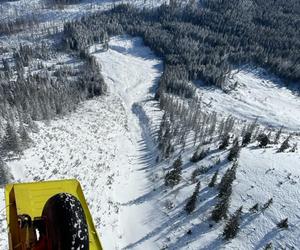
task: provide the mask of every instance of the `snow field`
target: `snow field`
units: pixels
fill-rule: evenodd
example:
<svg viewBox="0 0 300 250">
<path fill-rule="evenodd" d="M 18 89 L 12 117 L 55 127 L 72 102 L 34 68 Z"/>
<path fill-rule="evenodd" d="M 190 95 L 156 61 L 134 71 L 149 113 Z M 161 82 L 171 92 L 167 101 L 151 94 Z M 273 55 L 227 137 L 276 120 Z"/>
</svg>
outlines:
<svg viewBox="0 0 300 250">
<path fill-rule="evenodd" d="M 231 79 L 228 79 L 229 83 L 232 84 L 237 83 L 237 88 L 227 93 L 215 87 L 208 86 L 200 82 L 197 84 L 199 88 L 198 94 L 202 97 L 203 102 L 206 104 L 208 109 L 229 115 L 232 115 L 240 119 L 247 120 L 254 120 L 258 117 L 258 123 L 269 127 L 280 128 L 281 126 L 290 131 L 299 132 L 300 124 L 300 99 L 298 94 L 287 87 L 278 79 L 269 75 L 261 69 L 253 70 L 232 71 Z"/>
<path fill-rule="evenodd" d="M 144 131 L 140 126 L 140 118 L 147 119 L 143 108 L 154 109 L 153 105 L 143 102 L 154 95 L 149 91 L 156 83 L 162 70 L 161 61 L 154 57 L 150 50 L 143 46 L 141 39 L 125 37 L 112 38 L 110 49 L 106 52 L 95 54 L 102 66 L 102 71 L 109 88 L 109 95 L 81 103 L 75 112 L 62 118 L 58 118 L 48 123 L 38 122 L 39 132 L 31 135 L 35 145 L 24 152 L 20 159 L 7 162 L 16 182 L 22 182 L 57 179 L 77 178 L 81 183 L 95 223 L 103 245 L 105 249 L 120 249 L 136 241 L 149 230 L 150 224 L 145 223 L 143 215 L 148 213 L 152 207 L 151 201 L 141 204 L 135 201 L 146 192 L 150 187 L 146 171 L 152 159 L 147 148 L 153 145 L 148 137 L 144 141 Z M 7 236 L 2 228 L 0 245 L 2 249 L 7 247 Z M 5 211 L 1 211 L 1 228 L 6 226 Z M 1 196 L 0 208 L 4 207 L 4 200 Z M 149 249 L 153 249 L 153 242 L 149 242 Z M 144 161 L 145 157 L 151 157 Z"/>
</svg>

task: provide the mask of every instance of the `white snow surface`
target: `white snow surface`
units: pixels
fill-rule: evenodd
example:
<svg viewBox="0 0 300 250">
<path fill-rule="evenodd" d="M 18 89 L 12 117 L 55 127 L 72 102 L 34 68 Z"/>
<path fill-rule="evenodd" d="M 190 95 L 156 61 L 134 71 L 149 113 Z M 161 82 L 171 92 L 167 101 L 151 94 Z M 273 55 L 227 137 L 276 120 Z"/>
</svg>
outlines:
<svg viewBox="0 0 300 250">
<path fill-rule="evenodd" d="M 143 196 L 151 190 L 151 184 L 149 180 L 150 168 L 155 156 L 155 149 L 152 144 L 147 126 L 152 127 L 147 121 L 147 113 L 155 112 L 154 102 L 146 101 L 154 97 L 153 89 L 162 71 L 162 64 L 142 42 L 140 38 L 117 37 L 110 40 L 110 49 L 106 52 L 94 53 L 102 66 L 102 72 L 109 87 L 109 95 L 93 99 L 82 103 L 75 112 L 64 117 L 55 119 L 48 124 L 39 122 L 39 132 L 32 135 L 35 145 L 24 152 L 20 159 L 7 162 L 16 182 L 73 178 L 77 178 L 81 183 L 102 243 L 105 249 L 118 249 L 123 248 L 138 241 L 151 230 L 153 221 L 159 219 L 158 213 L 151 213 L 154 206 L 152 199 L 146 200 Z M 1 210 L 1 232 L 0 249 L 7 249 L 5 212 Z M 145 241 L 143 247 L 150 249 L 155 249 L 155 242 Z M 2 188 L 0 208 L 5 208 Z"/>
<path fill-rule="evenodd" d="M 299 150 L 295 153 L 275 153 L 279 145 L 273 145 L 265 149 L 260 149 L 253 143 L 242 149 L 230 204 L 230 214 L 240 206 L 244 206 L 240 231 L 235 239 L 225 242 L 221 236 L 226 220 L 215 225 L 210 218 L 212 210 L 217 201 L 217 189 L 207 187 L 214 172 L 219 169 L 219 182 L 226 169 L 232 165 L 226 159 L 228 151 L 218 151 L 216 145 L 210 145 L 212 153 L 203 160 L 193 165 L 189 161 L 195 149 L 191 142 L 187 141 L 187 148 L 183 155 L 183 171 L 181 183 L 170 190 L 164 186 L 164 176 L 170 168 L 177 154 L 171 159 L 158 164 L 154 162 L 157 155 L 155 144 L 152 140 L 152 135 L 160 121 L 161 113 L 156 102 L 152 100 L 156 83 L 162 72 L 162 62 L 143 44 L 141 39 L 123 36 L 112 38 L 107 52 L 97 51 L 93 53 L 102 66 L 102 73 L 109 88 L 108 95 L 81 103 L 75 112 L 47 123 L 39 122 L 39 132 L 31 135 L 35 144 L 18 159 L 7 162 L 16 182 L 54 179 L 77 178 L 81 183 L 103 245 L 105 249 L 261 249 L 271 241 L 275 249 L 300 249 L 300 202 L 299 198 L 300 182 L 300 159 Z M 208 110 L 214 110 L 221 114 L 231 114 L 241 119 L 252 120 L 258 116 L 262 124 L 275 127 L 283 126 L 291 131 L 299 131 L 299 97 L 294 93 L 271 77 L 262 76 L 259 72 L 243 70 L 233 76 L 233 80 L 238 81 L 238 88 L 227 94 L 217 89 L 200 84 L 199 91 Z M 195 211 L 188 217 L 183 208 L 196 185 L 190 180 L 193 170 L 203 167 L 213 166 L 208 172 L 197 177 L 201 184 Z M 0 212 L 0 249 L 7 249 L 6 223 L 4 210 Z M 264 212 L 250 213 L 248 209 L 258 202 L 261 207 L 272 196 L 273 204 Z M 278 229 L 276 224 L 286 216 L 289 220 L 289 230 Z M 1 190 L 0 209 L 4 208 L 4 198 Z M 293 135 L 293 142 L 299 141 L 299 135 Z M 186 234 L 190 229 L 192 234 Z"/>
<path fill-rule="evenodd" d="M 200 82 L 195 84 L 199 87 L 199 94 L 202 98 L 203 102 L 206 103 L 209 109 L 228 115 L 232 115 L 243 120 L 254 120 L 257 118 L 259 123 L 265 126 L 278 128 L 282 126 L 287 130 L 300 132 L 300 104 L 299 91 L 294 91 L 287 86 L 284 85 L 278 78 L 271 76 L 261 69 L 250 69 L 248 70 L 242 70 L 238 72 L 232 72 L 232 76 L 229 82 L 233 83 L 237 82 L 237 88 L 229 93 L 226 93 L 216 87 L 206 85 Z"/>
</svg>

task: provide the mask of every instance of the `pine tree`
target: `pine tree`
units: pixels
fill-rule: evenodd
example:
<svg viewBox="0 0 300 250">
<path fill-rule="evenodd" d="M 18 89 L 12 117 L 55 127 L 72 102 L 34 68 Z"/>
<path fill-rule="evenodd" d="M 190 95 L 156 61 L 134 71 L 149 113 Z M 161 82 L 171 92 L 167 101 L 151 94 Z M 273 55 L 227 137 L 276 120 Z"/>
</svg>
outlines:
<svg viewBox="0 0 300 250">
<path fill-rule="evenodd" d="M 243 137 L 242 141 L 242 145 L 243 147 L 249 144 L 251 141 L 252 132 L 248 131 L 247 131 Z"/>
<path fill-rule="evenodd" d="M 9 179 L 7 173 L 5 163 L 2 159 L 0 155 L 0 186 L 1 186 L 8 183 Z"/>
<path fill-rule="evenodd" d="M 226 196 L 230 196 L 232 191 L 232 184 L 236 177 L 236 170 L 238 165 L 236 161 L 231 168 L 227 169 L 227 170 L 221 180 L 218 189 L 219 187 L 219 197 Z"/>
<path fill-rule="evenodd" d="M 267 135 L 264 133 L 263 133 L 259 135 L 257 139 L 259 143 L 259 147 L 264 148 L 262 147 L 266 147 L 270 142 L 268 135 Z"/>
<path fill-rule="evenodd" d="M 233 143 L 232 147 L 229 152 L 228 159 L 230 161 L 232 161 L 238 158 L 240 151 L 241 148 L 240 147 L 238 140 L 238 138 L 236 138 Z"/>
<path fill-rule="evenodd" d="M 227 134 L 223 136 L 221 142 L 220 146 L 219 147 L 220 150 L 226 149 L 229 144 L 229 140 L 230 138 L 229 134 Z"/>
<path fill-rule="evenodd" d="M 240 219 L 242 212 L 242 207 L 240 207 L 230 218 L 225 227 L 223 233 L 223 235 L 226 240 L 233 239 L 237 234 L 240 228 L 239 227 Z"/>
<path fill-rule="evenodd" d="M 279 142 L 280 136 L 281 136 L 283 127 L 281 127 L 277 132 L 275 136 L 274 143 L 275 144 L 277 144 Z"/>
<path fill-rule="evenodd" d="M 216 179 L 217 181 L 218 171 L 216 171 L 213 176 L 208 186 L 210 187 L 214 187 L 215 185 Z"/>
<path fill-rule="evenodd" d="M 197 197 L 199 193 L 200 186 L 200 182 L 199 181 L 196 185 L 195 189 L 192 195 L 189 199 L 185 207 L 185 211 L 189 214 L 193 212 L 194 211 L 196 207 Z"/>
<path fill-rule="evenodd" d="M 20 153 L 21 151 L 20 142 L 17 134 L 13 125 L 9 122 L 8 124 L 7 122 L 6 132 L 1 144 L 1 152 L 5 154 L 11 151 L 15 153 Z"/>
<path fill-rule="evenodd" d="M 19 133 L 20 137 L 20 144 L 22 148 L 22 149 L 26 149 L 32 141 L 27 132 L 23 124 L 22 125 L 22 121 L 20 121 L 21 124 L 20 125 L 18 133 Z"/>
<path fill-rule="evenodd" d="M 198 162 L 202 160 L 208 155 L 209 151 L 209 149 L 206 150 L 204 149 L 201 150 L 199 154 L 199 149 L 197 149 L 194 153 L 191 159 L 189 160 L 194 163 Z"/>
<path fill-rule="evenodd" d="M 278 153 L 283 152 L 290 147 L 289 142 L 289 141 L 291 137 L 291 135 L 289 135 L 283 142 L 280 147 L 277 151 Z"/>
<path fill-rule="evenodd" d="M 174 161 L 173 166 L 173 168 L 176 169 L 181 168 L 182 164 L 182 160 L 181 155 Z"/>
<path fill-rule="evenodd" d="M 165 179 L 165 185 L 170 187 L 174 187 L 175 185 L 179 184 L 179 183 L 181 179 L 182 167 L 181 169 L 182 164 L 181 155 L 174 161 L 173 165 L 173 169 L 166 174 Z"/>
<path fill-rule="evenodd" d="M 215 222 L 219 222 L 221 219 L 225 218 L 225 219 L 227 218 L 227 214 L 229 206 L 230 196 L 226 195 L 221 198 L 214 208 L 212 212 L 212 216 L 211 217 Z"/>
</svg>

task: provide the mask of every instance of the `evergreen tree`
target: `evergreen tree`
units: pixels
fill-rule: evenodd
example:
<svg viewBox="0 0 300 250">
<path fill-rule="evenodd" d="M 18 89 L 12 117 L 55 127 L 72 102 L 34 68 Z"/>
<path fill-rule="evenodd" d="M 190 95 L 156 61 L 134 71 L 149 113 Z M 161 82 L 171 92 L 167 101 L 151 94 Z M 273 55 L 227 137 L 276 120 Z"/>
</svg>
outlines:
<svg viewBox="0 0 300 250">
<path fill-rule="evenodd" d="M 214 208 L 212 212 L 211 218 L 216 222 L 218 222 L 222 219 L 224 218 L 225 219 L 227 218 L 227 214 L 229 206 L 230 196 L 226 195 L 221 198 Z"/>
<path fill-rule="evenodd" d="M 209 149 L 206 150 L 204 149 L 201 150 L 199 154 L 199 150 L 197 149 L 194 153 L 191 159 L 189 160 L 194 163 L 195 163 L 200 161 L 204 159 L 209 153 Z"/>
<path fill-rule="evenodd" d="M 20 137 L 20 144 L 22 149 L 26 149 L 29 145 L 32 142 L 30 137 L 25 128 L 22 121 L 20 121 L 20 125 L 18 133 L 19 133 Z"/>
<path fill-rule="evenodd" d="M 239 155 L 241 149 L 238 141 L 238 138 L 236 138 L 233 143 L 232 147 L 229 152 L 228 157 L 227 157 L 229 161 L 232 161 L 237 159 Z"/>
<path fill-rule="evenodd" d="M 219 197 L 226 196 L 230 196 L 232 191 L 232 184 L 236 177 L 236 170 L 238 165 L 236 161 L 231 168 L 227 169 L 227 170 L 221 180 L 218 189 L 219 187 Z"/>
<path fill-rule="evenodd" d="M 259 143 L 259 147 L 264 148 L 262 147 L 266 147 L 270 142 L 268 135 L 267 135 L 264 133 L 263 133 L 259 135 L 257 139 Z"/>
<path fill-rule="evenodd" d="M 281 127 L 277 132 L 275 136 L 274 143 L 275 144 L 277 144 L 279 142 L 280 136 L 281 136 L 283 127 Z"/>
<path fill-rule="evenodd" d="M 176 169 L 181 168 L 182 164 L 182 160 L 181 155 L 174 161 L 173 166 L 173 168 Z"/>
<path fill-rule="evenodd" d="M 227 134 L 223 136 L 221 142 L 220 146 L 219 147 L 220 150 L 226 149 L 229 144 L 229 140 L 230 138 L 229 134 Z"/>
<path fill-rule="evenodd" d="M 216 179 L 217 181 L 218 171 L 216 171 L 213 176 L 208 186 L 210 187 L 214 187 L 215 185 Z"/>
<path fill-rule="evenodd" d="M 173 169 L 166 174 L 165 179 L 165 185 L 169 187 L 173 187 L 179 183 L 181 179 L 182 167 L 181 169 L 182 164 L 181 155 L 174 161 L 173 165 Z"/>
<path fill-rule="evenodd" d="M 14 127 L 11 123 L 7 123 L 6 132 L 1 144 L 1 152 L 3 153 L 7 153 L 11 151 L 16 153 L 20 153 L 21 151 L 20 142 L 17 134 Z"/>
<path fill-rule="evenodd" d="M 240 228 L 239 227 L 240 219 L 242 212 L 242 207 L 240 207 L 230 218 L 225 227 L 223 233 L 223 235 L 226 240 L 233 239 L 237 234 Z"/>
<path fill-rule="evenodd" d="M 197 197 L 199 193 L 200 186 L 200 182 L 199 181 L 196 185 L 195 189 L 192 195 L 189 199 L 185 207 L 185 211 L 189 214 L 193 212 L 195 210 L 197 199 Z"/>
<path fill-rule="evenodd" d="M 248 131 L 247 131 L 243 137 L 242 141 L 242 145 L 243 147 L 249 144 L 251 141 L 252 132 Z"/>
<path fill-rule="evenodd" d="M 278 153 L 283 152 L 290 147 L 289 142 L 289 141 L 291 137 L 291 135 L 289 135 L 283 142 L 280 147 L 277 151 Z"/>
</svg>

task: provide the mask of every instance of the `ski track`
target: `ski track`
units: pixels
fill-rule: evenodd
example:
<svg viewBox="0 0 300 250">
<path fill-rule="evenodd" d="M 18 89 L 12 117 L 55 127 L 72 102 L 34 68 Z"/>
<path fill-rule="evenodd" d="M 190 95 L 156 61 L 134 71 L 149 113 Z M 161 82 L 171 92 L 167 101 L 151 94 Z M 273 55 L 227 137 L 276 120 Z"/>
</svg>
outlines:
<svg viewBox="0 0 300 250">
<path fill-rule="evenodd" d="M 16 182 L 22 182 L 74 178 L 78 179 L 81 183 L 102 243 L 105 249 L 119 249 L 124 248 L 139 241 L 151 228 L 153 201 L 147 201 L 143 198 L 151 189 L 151 184 L 148 177 L 151 173 L 150 168 L 155 156 L 155 149 L 151 141 L 150 132 L 151 123 L 147 124 L 147 112 L 153 112 L 154 108 L 153 102 L 146 102 L 149 98 L 153 98 L 154 93 L 150 91 L 157 81 L 162 71 L 162 62 L 155 57 L 149 49 L 144 46 L 141 39 L 124 36 L 112 38 L 109 51 L 94 54 L 102 65 L 102 73 L 109 87 L 109 95 L 81 103 L 75 112 L 47 123 L 38 122 L 39 132 L 32 135 L 34 142 L 34 146 L 24 152 L 20 159 L 8 162 L 9 167 L 14 177 Z M 1 232 L 0 249 L 7 249 L 5 211 L 1 211 Z M 155 249 L 155 242 L 143 242 L 143 248 Z M 2 189 L 0 208 L 4 208 L 4 198 Z"/>
</svg>

